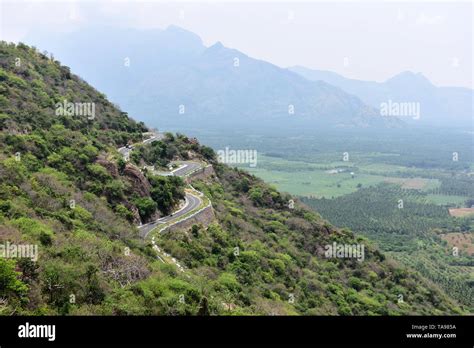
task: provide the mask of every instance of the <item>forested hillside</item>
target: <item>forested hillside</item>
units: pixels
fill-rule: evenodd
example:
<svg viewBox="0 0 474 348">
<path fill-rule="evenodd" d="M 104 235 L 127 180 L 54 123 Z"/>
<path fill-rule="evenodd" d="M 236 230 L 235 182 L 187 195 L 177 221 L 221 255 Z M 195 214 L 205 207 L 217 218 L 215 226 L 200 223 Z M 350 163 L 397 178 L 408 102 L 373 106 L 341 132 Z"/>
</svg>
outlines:
<svg viewBox="0 0 474 348">
<path fill-rule="evenodd" d="M 143 150 L 133 152 L 132 161 L 125 162 L 116 148 L 142 140 L 147 127 L 134 121 L 107 101 L 106 97 L 95 90 L 55 60 L 30 47 L 2 42 L 0 46 L 0 243 L 38 245 L 39 259 L 0 257 L 0 314 L 62 315 L 136 315 L 303 314 L 344 315 L 455 314 L 466 313 L 467 308 L 459 304 L 426 278 L 388 258 L 365 238 L 357 237 L 348 230 L 335 228 L 306 206 L 289 204 L 290 198 L 250 174 L 217 163 L 212 150 L 183 135 L 168 135 L 152 144 L 142 145 Z M 215 175 L 192 182 L 212 203 L 215 214 L 214 222 L 162 234 L 152 233 L 160 247 L 186 266 L 183 273 L 175 265 L 158 259 L 150 241 L 139 236 L 137 225 L 151 221 L 176 209 L 183 197 L 184 183 L 178 177 L 159 177 L 141 170 L 137 164 L 165 166 L 171 161 L 191 158 L 214 165 Z M 365 257 L 362 262 L 352 258 L 327 258 L 323 249 L 333 242 L 365 246 Z M 75 103 L 93 103 L 95 112 L 86 116 L 59 112 L 58 103 L 66 105 L 65 101 Z"/>
</svg>

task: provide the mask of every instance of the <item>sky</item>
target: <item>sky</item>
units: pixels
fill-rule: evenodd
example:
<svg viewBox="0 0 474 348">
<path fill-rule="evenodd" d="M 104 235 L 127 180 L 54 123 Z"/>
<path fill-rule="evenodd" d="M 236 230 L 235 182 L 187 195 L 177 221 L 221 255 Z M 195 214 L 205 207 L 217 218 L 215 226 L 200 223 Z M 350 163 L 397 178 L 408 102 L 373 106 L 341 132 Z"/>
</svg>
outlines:
<svg viewBox="0 0 474 348">
<path fill-rule="evenodd" d="M 1 19 L 0 26 L 0 39 L 8 41 L 20 42 L 31 32 L 64 32 L 78 30 L 87 26 L 105 25 L 145 29 L 152 28 L 163 29 L 172 24 L 194 32 L 201 37 L 205 45 L 209 46 L 220 40 L 226 47 L 234 48 L 254 58 L 265 60 L 281 67 L 298 65 L 314 69 L 334 71 L 346 77 L 364 80 L 383 81 L 403 71 L 420 72 L 437 86 L 457 86 L 473 88 L 473 5 L 471 1 L 438 1 L 434 2 L 380 1 L 262 1 L 258 2 L 242 1 L 213 1 L 201 2 L 179 1 L 128 1 L 124 0 L 94 1 L 46 1 L 0 0 Z"/>
</svg>

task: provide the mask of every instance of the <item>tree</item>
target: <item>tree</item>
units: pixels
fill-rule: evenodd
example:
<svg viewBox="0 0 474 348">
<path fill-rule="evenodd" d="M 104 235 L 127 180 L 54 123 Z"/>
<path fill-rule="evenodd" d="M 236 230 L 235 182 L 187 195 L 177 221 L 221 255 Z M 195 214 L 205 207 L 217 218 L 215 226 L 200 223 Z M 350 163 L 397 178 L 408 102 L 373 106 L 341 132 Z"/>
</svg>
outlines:
<svg viewBox="0 0 474 348">
<path fill-rule="evenodd" d="M 119 158 L 117 162 L 118 169 L 120 174 L 123 174 L 124 168 L 125 170 L 126 163 L 124 159 L 123 158 Z"/>
<path fill-rule="evenodd" d="M 88 303 L 97 304 L 101 303 L 105 296 L 104 292 L 100 286 L 98 275 L 97 276 L 98 268 L 94 265 L 88 265 L 86 272 L 87 285 L 86 286 L 86 300 Z"/>
<path fill-rule="evenodd" d="M 22 298 L 27 295 L 28 290 L 28 286 L 20 280 L 21 273 L 16 271 L 15 270 L 15 262 L 12 260 L 8 260 L 0 257 L 0 297 L 13 298 Z"/>
<path fill-rule="evenodd" d="M 140 217 L 144 220 L 148 219 L 156 210 L 157 206 L 157 203 L 150 198 L 148 197 L 143 197 L 135 200 L 135 204 L 139 212 Z"/>
<path fill-rule="evenodd" d="M 202 146 L 201 149 L 201 153 L 206 159 L 211 161 L 215 161 L 216 157 L 214 150 L 211 148 L 206 146 Z"/>
<path fill-rule="evenodd" d="M 210 314 L 208 306 L 208 301 L 206 297 L 202 297 L 200 301 L 199 308 L 197 314 L 199 316 L 209 316 Z"/>
</svg>

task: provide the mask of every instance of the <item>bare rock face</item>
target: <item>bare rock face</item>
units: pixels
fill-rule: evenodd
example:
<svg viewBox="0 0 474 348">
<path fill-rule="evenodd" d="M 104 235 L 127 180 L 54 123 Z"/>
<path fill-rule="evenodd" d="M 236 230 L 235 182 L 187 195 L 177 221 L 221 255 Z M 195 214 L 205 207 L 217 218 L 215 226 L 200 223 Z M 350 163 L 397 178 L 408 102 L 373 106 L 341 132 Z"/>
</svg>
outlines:
<svg viewBox="0 0 474 348">
<path fill-rule="evenodd" d="M 139 213 L 139 212 L 135 205 L 134 205 L 129 202 L 124 202 L 124 204 L 128 210 L 132 213 L 133 217 L 133 221 L 132 221 L 134 225 L 137 225 L 141 223 L 141 219 Z"/>
<path fill-rule="evenodd" d="M 126 178 L 131 184 L 132 190 L 142 197 L 146 197 L 150 195 L 151 186 L 146 178 L 138 168 L 128 163 L 127 163 L 124 169 L 123 174 Z"/>
<path fill-rule="evenodd" d="M 146 223 L 150 222 L 155 221 L 160 218 L 162 217 L 162 215 L 159 210 L 157 210 L 147 219 L 149 220 L 143 222 Z"/>
</svg>

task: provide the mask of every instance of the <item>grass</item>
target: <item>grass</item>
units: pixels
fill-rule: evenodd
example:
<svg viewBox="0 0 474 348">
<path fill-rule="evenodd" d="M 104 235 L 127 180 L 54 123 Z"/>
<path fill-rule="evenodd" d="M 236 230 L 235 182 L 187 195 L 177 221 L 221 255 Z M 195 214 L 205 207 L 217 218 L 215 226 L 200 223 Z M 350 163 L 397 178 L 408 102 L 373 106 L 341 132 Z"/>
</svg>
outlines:
<svg viewBox="0 0 474 348">
<path fill-rule="evenodd" d="M 414 188 L 426 190 L 438 187 L 440 183 L 436 180 L 420 178 L 406 178 L 396 177 L 397 173 L 404 172 L 417 173 L 411 168 L 395 165 L 372 163 L 367 163 L 366 158 L 361 164 L 358 162 L 330 161 L 318 163 L 313 163 L 301 161 L 291 161 L 280 158 L 258 155 L 257 167 L 252 168 L 241 165 L 240 167 L 252 173 L 273 185 L 278 189 L 294 195 L 332 198 L 355 192 L 361 184 L 363 187 L 372 186 L 385 181 L 394 182 L 405 188 Z M 345 172 L 331 174 L 326 171 L 337 168 L 345 168 Z M 350 175 L 351 170 L 355 173 L 354 178 Z"/>
<path fill-rule="evenodd" d="M 288 192 L 294 195 L 324 197 L 330 198 L 348 194 L 357 190 L 359 184 L 366 186 L 374 185 L 382 181 L 384 178 L 380 176 L 368 175 L 366 174 L 356 175 L 353 179 L 349 173 L 330 174 L 325 171 L 320 170 L 297 172 L 276 172 L 263 169 L 250 170 L 249 171 L 263 179 L 267 182 L 275 186 L 282 191 Z"/>
</svg>

